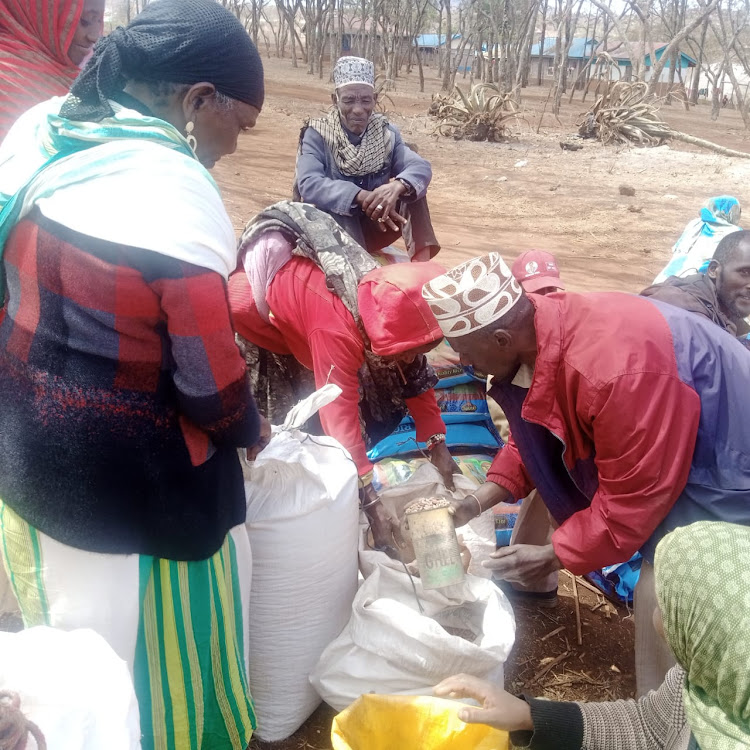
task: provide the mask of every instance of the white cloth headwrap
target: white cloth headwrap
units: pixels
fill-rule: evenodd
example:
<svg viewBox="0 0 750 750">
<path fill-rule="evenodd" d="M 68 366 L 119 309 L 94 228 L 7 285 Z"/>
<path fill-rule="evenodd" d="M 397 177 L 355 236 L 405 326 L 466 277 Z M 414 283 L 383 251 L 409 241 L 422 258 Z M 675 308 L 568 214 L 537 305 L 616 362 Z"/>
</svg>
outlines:
<svg viewBox="0 0 750 750">
<path fill-rule="evenodd" d="M 499 254 L 491 254 L 467 261 L 424 285 L 422 291 L 446 338 L 455 338 L 475 332 L 496 321 L 508 312 L 522 296 L 521 287 Z"/>
<path fill-rule="evenodd" d="M 333 70 L 333 78 L 336 89 L 351 84 L 362 84 L 370 86 L 374 88 L 375 78 L 375 74 L 374 63 L 366 59 L 352 56 L 348 56 L 339 58 Z"/>
</svg>

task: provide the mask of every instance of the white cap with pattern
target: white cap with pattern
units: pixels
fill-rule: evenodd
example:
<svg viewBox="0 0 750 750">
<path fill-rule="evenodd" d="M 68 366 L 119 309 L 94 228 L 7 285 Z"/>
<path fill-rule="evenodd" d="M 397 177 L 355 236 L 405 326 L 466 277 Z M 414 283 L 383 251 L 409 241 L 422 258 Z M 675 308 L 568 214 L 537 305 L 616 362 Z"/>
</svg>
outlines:
<svg viewBox="0 0 750 750">
<path fill-rule="evenodd" d="M 375 74 L 374 63 L 366 59 L 352 56 L 346 56 L 338 59 L 333 70 L 333 78 L 336 89 L 351 84 L 362 84 L 370 86 L 374 88 L 375 78 Z"/>
<path fill-rule="evenodd" d="M 523 295 L 521 288 L 498 252 L 472 259 L 451 269 L 447 273 L 432 280 L 423 286 L 422 295 L 428 303 L 446 338 L 455 338 L 473 333 L 498 320 L 510 310 Z"/>
</svg>

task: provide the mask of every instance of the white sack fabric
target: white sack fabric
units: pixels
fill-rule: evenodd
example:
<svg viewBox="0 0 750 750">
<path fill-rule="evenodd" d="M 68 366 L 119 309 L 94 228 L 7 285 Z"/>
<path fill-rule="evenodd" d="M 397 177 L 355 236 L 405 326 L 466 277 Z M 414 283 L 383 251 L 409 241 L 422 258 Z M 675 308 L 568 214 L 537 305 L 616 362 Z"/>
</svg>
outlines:
<svg viewBox="0 0 750 750">
<path fill-rule="evenodd" d="M 488 580 L 468 575 L 463 584 L 425 592 L 418 578 L 412 578 L 392 560 L 377 565 L 361 586 L 352 606 L 352 616 L 346 629 L 323 653 L 311 677 L 311 681 L 325 701 L 340 712 L 361 695 L 368 693 L 429 695 L 436 684 L 448 676 L 462 672 L 490 680 L 499 686 L 503 685 L 503 665 L 514 643 L 515 623 L 511 606 L 501 591 Z"/>
<path fill-rule="evenodd" d="M 348 621 L 357 587 L 358 561 L 358 486 L 356 469 L 347 451 L 333 438 L 306 435 L 296 428 L 341 392 L 337 385 L 328 385 L 292 409 L 283 428 L 277 428 L 270 443 L 252 464 L 243 459 L 247 506 L 246 524 L 253 555 L 253 576 L 251 592 L 249 626 L 250 665 L 249 680 L 258 719 L 257 737 L 267 741 L 282 740 L 294 732 L 320 704 L 320 698 L 309 682 L 309 675 L 326 646 L 340 633 Z"/>
<path fill-rule="evenodd" d="M 127 664 L 119 658 L 103 638 L 92 630 L 86 629 L 63 631 L 47 627 L 36 627 L 17 633 L 0 633 L 0 690 L 8 690 L 19 694 L 21 712 L 39 727 L 50 750 L 139 750 L 141 733 L 137 701 Z M 27 743 L 27 750 L 36 750 L 36 742 L 31 737 Z"/>
</svg>

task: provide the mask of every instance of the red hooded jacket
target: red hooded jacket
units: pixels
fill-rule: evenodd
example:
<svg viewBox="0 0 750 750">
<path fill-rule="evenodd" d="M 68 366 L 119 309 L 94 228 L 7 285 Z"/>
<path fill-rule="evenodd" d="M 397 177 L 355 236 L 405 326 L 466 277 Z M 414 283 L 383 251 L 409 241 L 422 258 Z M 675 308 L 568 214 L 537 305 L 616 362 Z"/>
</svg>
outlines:
<svg viewBox="0 0 750 750">
<path fill-rule="evenodd" d="M 559 527 L 551 536 L 556 555 L 568 570 L 578 574 L 627 560 L 648 541 L 683 492 L 690 472 L 701 413 L 701 396 L 682 379 L 670 322 L 660 308 L 642 297 L 618 293 L 569 294 L 528 295 L 534 306 L 538 351 L 532 384 L 528 391 L 508 383 L 494 383 L 489 393 L 499 402 L 509 419 L 512 438 L 496 457 L 486 478 L 508 489 L 515 498 L 523 498 L 536 486 Z M 677 322 L 689 327 L 698 316 L 665 305 Z M 708 323 L 707 337 L 726 335 Z M 688 345 L 680 344 L 680 351 L 697 348 L 693 341 Z M 743 350 L 732 354 L 742 358 Z"/>
<path fill-rule="evenodd" d="M 361 476 L 372 470 L 361 433 L 359 407 L 360 389 L 358 373 L 364 361 L 364 344 L 354 319 L 339 298 L 327 288 L 324 274 L 312 261 L 295 256 L 278 271 L 269 286 L 266 297 L 271 313 L 272 326 L 264 322 L 256 310 L 248 278 L 244 272 L 234 273 L 229 282 L 229 294 L 236 330 L 250 342 L 278 353 L 290 353 L 302 364 L 313 371 L 318 388 L 330 382 L 340 386 L 343 394 L 319 413 L 325 433 L 335 438 L 351 453 Z M 359 308 L 374 354 L 386 356 L 421 347 L 442 338 L 442 332 L 421 294 L 423 284 L 445 272 L 437 263 L 394 264 L 375 269 L 362 278 L 358 288 Z M 433 434 L 446 432 L 433 389 L 405 401 L 415 421 L 418 441 L 424 442 Z"/>
</svg>

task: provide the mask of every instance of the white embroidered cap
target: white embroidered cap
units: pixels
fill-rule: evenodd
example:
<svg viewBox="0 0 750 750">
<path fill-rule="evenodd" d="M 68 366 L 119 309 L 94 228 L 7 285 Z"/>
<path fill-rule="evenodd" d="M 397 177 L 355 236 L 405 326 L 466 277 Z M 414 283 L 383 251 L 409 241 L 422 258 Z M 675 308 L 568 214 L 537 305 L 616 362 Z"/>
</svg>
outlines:
<svg viewBox="0 0 750 750">
<path fill-rule="evenodd" d="M 333 78 L 336 89 L 351 84 L 362 84 L 370 86 L 374 88 L 375 80 L 375 72 L 374 63 L 366 59 L 352 56 L 346 56 L 338 59 L 333 70 Z"/>
<path fill-rule="evenodd" d="M 484 256 L 475 258 L 453 268 L 445 274 L 430 281 L 423 286 L 422 295 L 429 305 L 445 336 L 450 339 L 473 333 L 498 320 L 510 310 L 523 295 L 518 281 L 514 278 L 501 256 L 497 252 Z"/>
</svg>

